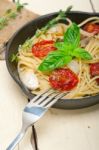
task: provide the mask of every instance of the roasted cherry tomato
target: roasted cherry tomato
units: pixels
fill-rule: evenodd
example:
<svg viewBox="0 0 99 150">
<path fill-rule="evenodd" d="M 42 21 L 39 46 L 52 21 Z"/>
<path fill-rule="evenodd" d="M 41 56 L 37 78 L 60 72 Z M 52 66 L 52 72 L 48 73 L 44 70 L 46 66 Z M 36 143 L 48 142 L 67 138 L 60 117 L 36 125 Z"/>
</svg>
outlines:
<svg viewBox="0 0 99 150">
<path fill-rule="evenodd" d="M 90 71 L 91 77 L 99 76 L 99 62 L 95 63 L 94 63 L 90 65 Z M 98 85 L 99 83 L 99 78 L 95 80 L 97 81 Z"/>
<path fill-rule="evenodd" d="M 46 54 L 47 56 L 49 52 L 56 50 L 56 48 L 54 46 L 54 41 L 52 40 L 46 40 L 39 42 L 34 45 L 33 44 L 32 50 L 32 54 L 33 52 L 34 56 L 41 58 L 46 56 Z"/>
<path fill-rule="evenodd" d="M 97 24 L 91 23 L 89 23 L 85 25 L 83 29 L 88 32 L 90 33 L 95 32 L 93 33 L 98 34 L 99 32 L 99 25 Z"/>
<path fill-rule="evenodd" d="M 77 75 L 68 68 L 60 68 L 62 69 L 58 69 L 54 71 L 53 71 L 49 78 L 49 81 L 51 85 L 53 88 L 58 90 L 65 91 L 65 90 L 68 91 L 73 89 L 77 84 L 79 80 L 78 79 Z"/>
</svg>

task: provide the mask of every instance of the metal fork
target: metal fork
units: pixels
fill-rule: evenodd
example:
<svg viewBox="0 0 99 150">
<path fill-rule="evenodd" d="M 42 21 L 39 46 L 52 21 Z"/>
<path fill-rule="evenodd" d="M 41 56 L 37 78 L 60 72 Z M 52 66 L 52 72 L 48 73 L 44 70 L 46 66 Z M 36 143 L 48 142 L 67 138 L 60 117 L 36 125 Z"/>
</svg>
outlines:
<svg viewBox="0 0 99 150">
<path fill-rule="evenodd" d="M 40 119 L 53 104 L 54 104 L 61 98 L 65 95 L 67 94 L 65 93 L 60 93 L 50 89 L 47 90 L 47 91 L 42 94 L 40 94 L 34 97 L 26 106 L 23 111 L 22 118 L 22 126 L 21 130 L 14 140 L 12 142 L 8 147 L 6 150 L 13 150 L 15 147 L 20 141 L 23 137 L 27 129 Z"/>
</svg>

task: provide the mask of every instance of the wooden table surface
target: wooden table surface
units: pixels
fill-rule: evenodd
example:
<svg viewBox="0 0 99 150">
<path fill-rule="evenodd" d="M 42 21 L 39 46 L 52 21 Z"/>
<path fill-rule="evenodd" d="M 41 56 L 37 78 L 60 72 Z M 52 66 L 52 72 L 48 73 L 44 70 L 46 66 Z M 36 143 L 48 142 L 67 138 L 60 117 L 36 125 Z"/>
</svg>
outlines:
<svg viewBox="0 0 99 150">
<path fill-rule="evenodd" d="M 38 140 L 38 144 L 39 150 L 99 150 L 99 105 L 97 105 L 92 107 L 80 110 L 68 110 L 50 109 L 47 113 L 40 121 L 35 124 L 36 128 Z M 0 61 L 0 150 L 5 150 L 5 149 L 11 140 L 13 139 L 20 129 L 21 125 L 21 120 L 22 110 L 26 104 L 27 103 L 27 99 L 18 86 L 13 80 L 9 74 L 7 70 L 5 61 Z M 91 0 L 93 1 L 87 0 L 52 0 L 21 0 L 21 1 L 30 3 L 27 7 L 27 8 L 36 13 L 41 15 L 59 10 L 60 8 L 63 9 L 70 5 L 74 5 L 73 10 L 77 10 L 91 12 L 95 11 L 99 12 L 99 0 Z M 30 142 L 31 132 L 31 128 L 30 128 L 21 143 L 17 146 L 15 150 L 32 150 L 32 147 Z"/>
</svg>

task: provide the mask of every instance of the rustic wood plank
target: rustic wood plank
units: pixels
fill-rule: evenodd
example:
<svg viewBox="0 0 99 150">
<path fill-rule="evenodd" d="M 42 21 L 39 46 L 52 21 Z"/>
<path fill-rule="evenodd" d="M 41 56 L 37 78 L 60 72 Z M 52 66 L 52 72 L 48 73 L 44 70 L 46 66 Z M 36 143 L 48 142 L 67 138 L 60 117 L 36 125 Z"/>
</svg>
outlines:
<svg viewBox="0 0 99 150">
<path fill-rule="evenodd" d="M 99 136 L 98 132 L 99 122 L 98 118 L 99 114 L 99 105 L 95 106 L 87 109 L 71 111 L 51 109 L 36 125 L 37 132 L 38 136 L 38 142 L 39 150 L 55 150 L 53 149 L 62 150 L 67 150 L 65 149 L 72 150 L 98 150 L 99 148 L 99 141 L 98 143 Z M 27 100 L 23 94 L 22 96 L 22 92 L 10 76 L 6 68 L 5 62 L 0 62 L 0 84 L 4 86 L 0 86 L 0 98 L 1 102 L 0 109 L 2 113 L 0 113 L 0 141 L 2 144 L 0 148 L 0 150 L 4 150 L 9 143 L 17 133 L 19 131 L 21 124 L 21 116 L 22 110 L 25 105 L 27 102 Z M 74 6 L 74 10 L 91 11 L 92 11 L 91 6 L 88 0 L 84 0 L 80 1 L 76 0 L 66 0 L 68 1 L 62 0 L 57 2 L 57 0 L 50 0 L 48 3 L 44 0 L 41 1 L 37 0 L 33 0 L 35 1 L 28 0 L 30 6 L 26 6 L 37 13 L 39 13 L 43 14 L 59 10 L 60 8 L 64 9 L 66 5 L 67 6 L 73 4 Z M 29 131 L 26 136 L 20 144 L 20 150 L 31 150 L 31 145 L 27 145 L 29 144 L 29 139 L 31 135 L 31 131 Z M 7 40 L 10 36 L 5 36 L 3 41 Z M 1 2 L 8 1 L 6 0 L 0 0 L 0 4 L 1 6 Z M 98 7 L 99 6 L 98 2 L 96 7 Z M 1 16 L 4 12 L 2 10 Z M 4 7 L 6 5 L 2 5 L 4 9 Z M 14 27 L 10 28 L 14 30 Z M 16 150 L 19 150 L 17 146 Z M 41 3 L 45 4 L 47 5 L 41 5 L 43 4 Z M 27 1 L 27 0 L 24 0 L 24 2 Z M 13 119 L 14 121 L 14 126 L 13 123 Z M 32 15 L 31 18 L 32 20 Z M 0 36 L 1 38 L 1 33 Z"/>
<path fill-rule="evenodd" d="M 0 62 L 0 78 L 4 77 L 2 81 L 0 79 L 0 84 L 3 85 L 3 89 L 1 86 L 0 91 L 0 99 L 2 102 L 1 106 L 0 104 L 0 109 L 2 113 L 0 113 L 0 143 L 3 145 L 0 145 L 0 150 L 4 150 L 13 139 L 19 131 L 21 126 L 22 114 L 22 110 L 26 104 L 27 102 L 27 100 L 20 89 L 16 84 L 11 78 L 8 73 L 5 62 Z M 28 10 L 24 9 L 20 15 L 14 20 L 11 20 L 8 25 L 4 29 L 0 31 L 0 44 L 1 44 L 9 40 L 10 37 L 22 26 L 29 21 L 32 20 L 38 16 L 38 15 Z M 20 144 L 20 146 L 17 146 L 15 150 L 19 150 L 19 147 L 25 150 L 26 146 L 24 146 L 27 142 L 27 149 L 31 150 L 33 149 L 30 142 L 31 132 L 32 134 L 31 128 L 27 133 L 24 139 Z M 15 5 L 7 0 L 0 0 L 0 16 L 3 16 L 6 10 L 10 8 L 14 9 L 15 7 Z M 6 90 L 6 95 L 5 93 Z"/>
<path fill-rule="evenodd" d="M 98 143 L 99 135 L 98 133 L 99 129 L 99 118 L 98 120 L 99 114 L 99 105 L 80 110 L 68 110 L 50 109 L 47 113 L 40 121 L 36 123 L 36 129 L 38 137 L 38 144 L 39 150 L 56 150 L 54 149 L 61 150 L 98 150 L 99 148 L 99 141 Z"/>
<path fill-rule="evenodd" d="M 95 10 L 95 11 L 99 13 L 99 0 L 92 0 L 93 6 Z"/>
<path fill-rule="evenodd" d="M 39 150 L 55 150 L 53 149 L 62 150 L 67 150 L 65 149 L 72 150 L 97 150 L 99 149 L 99 145 L 98 141 L 99 137 L 98 133 L 99 129 L 98 130 L 99 122 L 98 118 L 99 114 L 99 105 L 81 110 L 69 110 L 71 111 L 65 110 L 53 109 L 49 110 L 45 116 L 36 124 L 36 128 L 38 140 L 38 144 Z M 82 11 L 93 12 L 92 7 L 90 3 L 90 1 L 84 1 L 69 0 L 71 1 L 66 1 L 66 4 L 74 4 L 74 10 L 78 10 Z M 56 8 L 54 10 L 54 4 L 51 2 L 49 2 L 53 4 L 52 8 L 53 8 L 54 11 Z M 58 3 L 61 8 L 61 4 Z M 43 11 L 39 13 L 44 13 Z M 37 12 L 40 12 L 38 11 L 34 10 Z M 50 10 L 47 11 L 50 12 Z"/>
<path fill-rule="evenodd" d="M 0 122 L 0 150 L 5 150 L 6 148 L 15 137 L 18 133 L 20 131 L 22 119 L 22 111 L 25 106 L 27 103 L 27 99 L 20 88 L 19 87 L 12 79 L 9 74 L 6 67 L 5 61 L 0 61 L 0 85 L 3 85 L 1 86 L 0 87 Z M 20 144 L 20 146 L 19 144 L 20 150 L 33 150 L 31 144 L 30 140 L 31 134 L 32 133 L 31 128 L 30 128 L 28 132 L 26 134 L 24 138 Z M 17 145 L 15 150 L 19 150 Z"/>
<path fill-rule="evenodd" d="M 28 0 L 28 5 L 25 7 L 28 8 L 30 10 L 35 12 L 35 13 L 43 15 L 51 12 L 60 11 L 58 10 L 63 9 L 65 10 L 68 6 L 72 5 L 73 6 L 73 10 L 84 11 L 92 12 L 92 11 L 89 0 L 53 0 L 55 1 L 51 0 L 47 1 L 48 0 L 35 0 L 31 1 L 33 0 Z M 23 2 L 27 2 L 27 0 L 20 0 Z"/>
<path fill-rule="evenodd" d="M 30 141 L 31 141 L 32 129 L 33 128 L 29 128 L 27 132 L 26 131 L 26 135 L 25 135 L 23 140 L 19 143 L 19 150 L 33 150 L 33 149 L 32 145 Z"/>
<path fill-rule="evenodd" d="M 93 12 L 96 12 L 93 1 L 91 0 L 89 0 L 91 7 Z"/>
<path fill-rule="evenodd" d="M 0 30 L 0 44 L 1 44 L 9 40 L 11 37 L 18 29 L 31 20 L 32 20 L 38 16 L 38 15 L 34 13 L 29 11 L 30 10 L 23 9 L 20 14 L 15 18 L 17 19 L 12 19 L 8 24 L 3 30 Z M 12 3 L 7 0 L 1 0 L 0 3 L 0 15 L 2 16 L 4 14 L 6 10 L 10 8 L 14 9 L 15 8 L 15 4 Z"/>
</svg>

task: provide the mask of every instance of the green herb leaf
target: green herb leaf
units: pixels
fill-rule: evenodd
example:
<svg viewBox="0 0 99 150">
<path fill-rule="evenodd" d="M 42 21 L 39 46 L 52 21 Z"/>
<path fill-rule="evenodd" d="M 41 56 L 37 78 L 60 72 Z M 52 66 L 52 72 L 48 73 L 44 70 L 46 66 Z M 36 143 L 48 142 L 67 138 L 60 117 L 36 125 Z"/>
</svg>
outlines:
<svg viewBox="0 0 99 150">
<path fill-rule="evenodd" d="M 16 9 L 15 10 L 9 9 L 6 11 L 3 17 L 0 17 L 0 30 L 2 30 L 7 24 L 8 26 L 8 24 L 10 20 L 10 18 L 13 19 L 15 19 L 18 14 L 19 12 L 20 14 L 21 9 L 26 5 L 28 4 L 26 3 L 21 4 L 19 0 L 17 0 L 16 5 Z"/>
<path fill-rule="evenodd" d="M 89 52 L 88 52 L 84 49 L 79 47 L 75 49 L 74 50 L 72 54 L 72 56 L 74 56 L 78 58 L 85 59 L 83 60 L 88 60 L 92 59 L 92 57 Z"/>
<path fill-rule="evenodd" d="M 52 27 L 52 26 L 56 24 L 61 20 L 66 20 L 66 16 L 68 12 L 69 13 L 71 11 L 72 7 L 73 6 L 69 6 L 66 10 L 67 11 L 64 11 L 60 10 L 57 17 L 56 17 L 50 21 L 45 25 L 46 26 L 40 29 L 41 32 L 39 32 L 37 31 L 35 35 L 37 37 L 38 37 L 42 34 L 46 33 L 48 29 Z"/>
<path fill-rule="evenodd" d="M 72 45 L 74 49 L 75 48 L 78 47 L 80 42 L 80 30 L 78 26 L 76 25 L 78 24 L 73 23 L 67 30 L 64 35 L 64 43 L 67 45 Z"/>
<path fill-rule="evenodd" d="M 0 20 L 0 30 L 4 28 L 7 24 L 8 22 L 7 18 L 3 17 L 1 17 Z"/>
<path fill-rule="evenodd" d="M 6 16 L 6 17 L 15 19 L 17 15 L 17 14 L 14 10 L 10 9 L 8 9 L 5 14 Z"/>
<path fill-rule="evenodd" d="M 80 34 L 79 27 L 74 23 L 73 22 L 72 27 L 71 25 L 65 33 L 64 36 L 64 41 L 62 42 L 56 42 L 55 44 L 55 48 L 56 46 L 57 50 L 50 53 L 48 55 L 43 61 L 40 65 L 38 69 L 41 71 L 51 71 L 57 68 L 58 68 L 62 67 L 70 62 L 74 57 L 83 59 L 88 60 L 92 59 L 92 56 L 84 49 L 79 47 L 80 38 Z"/>
<path fill-rule="evenodd" d="M 7 9 L 5 15 L 9 15 L 7 14 L 11 13 L 12 9 Z"/>
<path fill-rule="evenodd" d="M 30 50 L 30 52 L 33 45 L 33 39 L 31 38 L 29 39 L 27 39 L 23 45 L 20 45 L 19 49 L 22 49 L 26 51 Z"/>
<path fill-rule="evenodd" d="M 10 60 L 12 62 L 18 62 L 18 55 L 16 54 L 12 54 Z"/>
<path fill-rule="evenodd" d="M 17 15 L 17 13 L 13 11 L 11 11 L 8 15 L 9 18 L 15 19 Z"/>
<path fill-rule="evenodd" d="M 19 12 L 23 9 L 26 4 L 27 6 L 27 3 L 25 3 L 21 4 L 20 1 L 21 0 L 17 0 L 16 4 L 16 8 L 17 12 Z"/>
<path fill-rule="evenodd" d="M 48 54 L 48 55 L 43 61 L 40 65 L 38 69 L 41 71 L 51 71 L 57 68 L 63 67 L 64 65 L 69 63 L 72 59 L 72 57 L 67 55 L 66 55 L 64 51 L 55 51 Z"/>
<path fill-rule="evenodd" d="M 70 55 L 72 50 L 73 50 L 73 45 L 72 44 L 68 44 L 68 46 L 66 43 L 62 42 L 57 42 L 56 41 L 55 46 L 57 49 L 58 50 L 65 51 L 66 56 L 67 55 Z"/>
<path fill-rule="evenodd" d="M 64 42 L 57 42 L 53 45 L 59 50 L 64 50 L 65 48 L 66 43 L 64 46 Z"/>
</svg>

